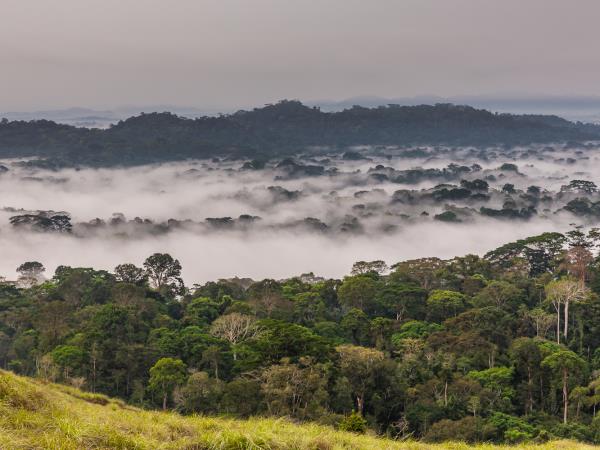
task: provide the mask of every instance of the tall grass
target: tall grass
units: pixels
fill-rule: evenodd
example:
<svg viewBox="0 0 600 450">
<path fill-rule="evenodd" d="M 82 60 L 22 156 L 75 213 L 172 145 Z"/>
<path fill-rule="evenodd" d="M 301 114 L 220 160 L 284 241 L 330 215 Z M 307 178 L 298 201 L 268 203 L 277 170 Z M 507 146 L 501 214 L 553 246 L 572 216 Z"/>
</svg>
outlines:
<svg viewBox="0 0 600 450">
<path fill-rule="evenodd" d="M 69 387 L 50 384 L 17 376 L 11 373 L 0 371 L 0 446 L 1 450 L 24 449 L 138 449 L 241 450 L 245 449 L 260 450 L 292 449 L 297 450 L 379 450 L 384 449 L 413 450 L 442 449 L 465 450 L 474 447 L 463 443 L 449 443 L 436 445 L 414 442 L 398 442 L 370 436 L 363 436 L 337 431 L 332 428 L 311 424 L 298 425 L 284 419 L 255 418 L 247 420 L 201 417 L 183 417 L 174 413 L 146 411 L 131 407 L 120 401 L 101 395 L 86 393 Z M 561 441 L 538 445 L 521 445 L 510 448 L 531 450 L 570 449 L 590 449 L 594 447 L 566 441 Z M 478 449 L 493 449 L 501 447 L 490 445 L 479 445 Z"/>
</svg>

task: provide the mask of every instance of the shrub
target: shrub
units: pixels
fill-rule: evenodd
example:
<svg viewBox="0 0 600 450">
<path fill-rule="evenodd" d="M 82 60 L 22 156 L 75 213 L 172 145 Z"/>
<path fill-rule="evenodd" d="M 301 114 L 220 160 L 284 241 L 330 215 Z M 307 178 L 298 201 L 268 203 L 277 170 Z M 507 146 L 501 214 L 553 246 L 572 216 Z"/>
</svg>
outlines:
<svg viewBox="0 0 600 450">
<path fill-rule="evenodd" d="M 343 431 L 348 431 L 358 433 L 365 433 L 367 429 L 367 421 L 357 412 L 353 411 L 350 415 L 345 417 L 339 424 L 339 429 Z"/>
<path fill-rule="evenodd" d="M 433 424 L 425 435 L 424 440 L 430 442 L 439 442 L 455 440 L 463 441 L 471 443 L 489 440 L 496 434 L 496 429 L 491 424 L 487 423 L 482 419 L 471 416 L 468 416 L 458 420 L 443 419 Z"/>
<path fill-rule="evenodd" d="M 580 441 L 587 442 L 592 442 L 594 439 L 594 434 L 592 429 L 580 423 L 571 422 L 566 424 L 560 424 L 556 426 L 551 430 L 552 434 L 558 437 Z"/>
<path fill-rule="evenodd" d="M 511 415 L 500 412 L 495 412 L 488 418 L 487 423 L 493 426 L 497 431 L 497 439 L 500 440 L 504 439 L 512 443 L 516 443 L 531 440 L 538 434 L 536 428 L 522 419 Z"/>
<path fill-rule="evenodd" d="M 518 429 L 512 428 L 507 430 L 504 434 L 504 438 L 507 442 L 512 443 L 516 443 L 525 442 L 531 440 L 534 436 L 531 434 Z"/>
</svg>

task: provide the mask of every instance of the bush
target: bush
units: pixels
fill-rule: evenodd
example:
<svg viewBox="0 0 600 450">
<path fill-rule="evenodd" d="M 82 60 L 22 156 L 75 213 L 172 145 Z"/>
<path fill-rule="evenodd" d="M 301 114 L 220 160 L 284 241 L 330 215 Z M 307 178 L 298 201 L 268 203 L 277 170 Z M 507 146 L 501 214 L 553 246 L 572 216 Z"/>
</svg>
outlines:
<svg viewBox="0 0 600 450">
<path fill-rule="evenodd" d="M 345 417 L 339 424 L 339 429 L 343 431 L 348 431 L 362 434 L 366 432 L 368 423 L 359 413 L 353 411 L 350 415 Z"/>
<path fill-rule="evenodd" d="M 531 434 L 515 428 L 511 428 L 504 432 L 504 439 L 511 444 L 525 442 L 531 440 L 534 436 Z"/>
<path fill-rule="evenodd" d="M 503 439 L 511 443 L 515 443 L 527 441 L 533 439 L 538 434 L 536 428 L 522 419 L 511 415 L 500 412 L 495 412 L 488 418 L 487 423 L 493 426 L 497 431 L 497 439 L 502 440 Z"/>
<path fill-rule="evenodd" d="M 585 442 L 592 442 L 594 439 L 594 434 L 592 429 L 580 423 L 571 422 L 571 423 L 557 425 L 551 430 L 552 434 L 558 437 L 580 441 Z"/>
<path fill-rule="evenodd" d="M 482 419 L 471 416 L 468 416 L 458 420 L 443 419 L 433 424 L 425 435 L 424 440 L 430 442 L 438 442 L 459 440 L 471 443 L 490 440 L 496 433 L 495 427 Z"/>
</svg>

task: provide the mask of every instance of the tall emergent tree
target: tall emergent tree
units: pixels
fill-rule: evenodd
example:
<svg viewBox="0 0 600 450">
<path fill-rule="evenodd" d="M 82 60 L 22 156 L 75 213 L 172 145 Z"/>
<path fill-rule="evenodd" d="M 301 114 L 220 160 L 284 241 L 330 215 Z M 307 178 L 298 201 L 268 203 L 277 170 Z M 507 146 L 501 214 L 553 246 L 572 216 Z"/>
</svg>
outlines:
<svg viewBox="0 0 600 450">
<path fill-rule="evenodd" d="M 36 261 L 30 261 L 24 263 L 19 266 L 16 270 L 19 275 L 19 279 L 18 280 L 19 284 L 25 287 L 30 287 L 37 284 L 43 280 L 43 273 L 46 269 L 40 262 Z"/>
<path fill-rule="evenodd" d="M 234 312 L 229 314 L 221 316 L 214 321 L 211 326 L 210 331 L 212 335 L 225 339 L 232 344 L 232 348 L 233 360 L 237 359 L 236 345 L 246 340 L 256 336 L 260 333 L 260 327 L 256 325 L 257 319 L 249 315 Z"/>
<path fill-rule="evenodd" d="M 155 253 L 146 259 L 143 265 L 145 272 L 153 287 L 157 289 L 161 289 L 166 287 L 173 288 L 182 287 L 181 272 L 182 268 L 180 262 L 168 254 Z"/>
<path fill-rule="evenodd" d="M 564 324 L 563 335 L 566 341 L 568 337 L 569 313 L 569 307 L 571 303 L 582 301 L 588 293 L 587 288 L 581 283 L 572 279 L 566 278 L 562 278 L 564 279 L 553 281 L 547 284 L 545 288 L 547 299 L 554 307 L 557 313 L 557 342 L 560 342 L 560 306 L 563 305 L 564 309 Z"/>
</svg>

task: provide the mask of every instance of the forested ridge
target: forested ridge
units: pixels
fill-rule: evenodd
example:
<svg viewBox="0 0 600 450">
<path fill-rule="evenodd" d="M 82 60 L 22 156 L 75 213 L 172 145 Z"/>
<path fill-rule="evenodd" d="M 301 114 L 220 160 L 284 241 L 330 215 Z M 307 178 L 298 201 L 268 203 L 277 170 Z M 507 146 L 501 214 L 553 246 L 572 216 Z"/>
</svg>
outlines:
<svg viewBox="0 0 600 450">
<path fill-rule="evenodd" d="M 343 280 L 323 279 L 310 274 L 279 281 L 236 278 L 185 287 L 181 278 L 181 264 L 169 254 L 152 254 L 140 268 L 126 262 L 109 271 L 61 266 L 50 279 L 45 279 L 43 264 L 33 261 L 20 265 L 18 281 L 0 283 L 0 364 L 18 373 L 119 397 L 133 405 L 149 408 L 175 409 L 183 413 L 223 414 L 243 418 L 259 415 L 289 417 L 294 420 L 319 422 L 359 433 L 369 429 L 388 436 L 421 438 L 427 441 L 451 440 L 510 442 L 567 438 L 600 443 L 600 420 L 595 417 L 600 400 L 600 234 L 596 228 L 586 232 L 576 229 L 565 234 L 547 233 L 507 244 L 481 256 L 469 255 L 448 260 L 429 258 L 399 262 L 388 268 L 383 261 L 357 262 Z"/>
<path fill-rule="evenodd" d="M 594 140 L 600 138 L 600 126 L 570 122 L 556 116 L 497 114 L 467 106 L 446 104 L 411 106 L 392 105 L 374 108 L 355 107 L 338 112 L 323 112 L 316 108 L 308 107 L 297 101 L 286 101 L 228 115 L 190 119 L 167 113 L 149 113 L 129 118 L 105 130 L 80 128 L 44 120 L 31 122 L 0 120 L 0 157 L 40 157 L 48 160 L 45 165 L 52 167 L 79 165 L 98 166 L 131 165 L 191 158 L 238 157 L 265 159 L 290 155 L 315 147 L 345 148 L 358 145 L 474 145 L 479 146 L 563 142 L 574 140 Z"/>
</svg>

